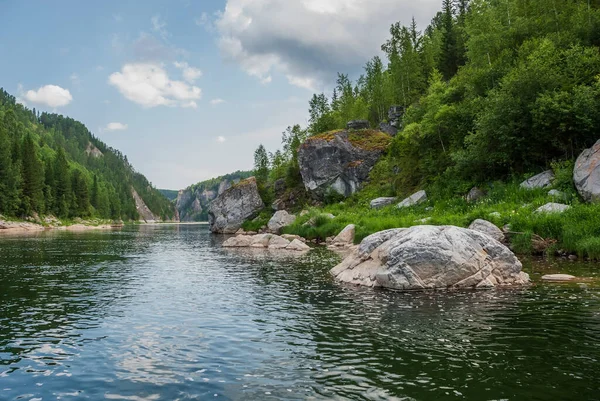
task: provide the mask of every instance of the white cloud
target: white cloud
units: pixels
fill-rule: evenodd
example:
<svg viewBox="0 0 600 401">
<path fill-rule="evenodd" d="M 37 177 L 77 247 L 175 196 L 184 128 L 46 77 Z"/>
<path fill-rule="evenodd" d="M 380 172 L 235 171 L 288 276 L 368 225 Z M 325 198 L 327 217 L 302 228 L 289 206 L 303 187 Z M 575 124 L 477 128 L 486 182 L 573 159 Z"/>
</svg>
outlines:
<svg viewBox="0 0 600 401">
<path fill-rule="evenodd" d="M 172 80 L 169 78 L 167 73 L 160 65 L 151 63 L 135 63 L 123 65 L 121 72 L 116 72 L 110 75 L 108 82 L 119 90 L 121 94 L 128 99 L 145 107 L 168 106 L 190 107 L 194 108 L 198 106 L 195 101 L 201 99 L 201 89 L 182 81 Z"/>
<path fill-rule="evenodd" d="M 219 35 L 218 43 L 223 56 L 238 63 L 245 72 L 265 83 L 269 83 L 274 72 L 285 75 L 290 84 L 313 90 L 335 79 L 336 72 L 356 73 L 361 71 L 365 62 L 378 53 L 382 43 L 387 39 L 390 25 L 400 19 L 402 23 L 408 24 L 414 15 L 422 31 L 440 7 L 440 0 L 259 0 L 227 0 L 225 8 L 217 17 L 214 23 Z M 202 16 L 198 22 L 207 23 Z"/>
<path fill-rule="evenodd" d="M 186 81 L 190 83 L 194 83 L 196 79 L 202 76 L 202 72 L 200 69 L 193 67 L 189 66 L 187 62 L 175 62 L 174 64 L 175 66 L 183 71 L 183 76 Z"/>
<path fill-rule="evenodd" d="M 129 127 L 127 126 L 129 125 L 118 122 L 110 122 L 112 123 L 108 123 L 105 129 L 107 131 L 114 131 L 125 130 Z"/>
<path fill-rule="evenodd" d="M 166 39 L 169 35 L 168 31 L 166 29 L 167 24 L 162 19 L 160 15 L 156 15 L 151 18 L 152 28 L 153 31 L 158 33 L 163 39 Z"/>
<path fill-rule="evenodd" d="M 69 104 L 73 100 L 72 96 L 68 90 L 56 85 L 45 85 L 36 90 L 30 90 L 23 94 L 24 100 L 34 103 L 46 105 L 53 108 L 65 106 Z"/>
<path fill-rule="evenodd" d="M 210 104 L 213 105 L 218 105 L 226 102 L 224 101 L 226 100 L 219 98 L 214 99 L 210 100 Z"/>
<path fill-rule="evenodd" d="M 216 139 L 216 141 L 220 143 L 224 143 L 226 140 L 227 139 L 223 136 L 218 136 Z"/>
</svg>

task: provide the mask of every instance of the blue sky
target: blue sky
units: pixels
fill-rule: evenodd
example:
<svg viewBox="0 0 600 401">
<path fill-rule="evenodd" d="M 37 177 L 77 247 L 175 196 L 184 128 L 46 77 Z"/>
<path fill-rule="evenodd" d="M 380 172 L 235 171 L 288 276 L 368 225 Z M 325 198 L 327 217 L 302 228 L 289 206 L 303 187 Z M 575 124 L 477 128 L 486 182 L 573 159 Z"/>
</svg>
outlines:
<svg viewBox="0 0 600 401">
<path fill-rule="evenodd" d="M 404 0 L 235 0 L 109 1 L 95 2 L 68 0 L 54 1 L 0 1 L 0 85 L 30 107 L 64 114 L 81 121 L 99 138 L 126 154 L 130 162 L 159 188 L 179 189 L 202 180 L 252 166 L 253 150 L 262 142 L 271 152 L 279 147 L 281 134 L 289 124 L 306 124 L 308 101 L 313 92 L 331 89 L 337 71 L 358 75 L 363 64 L 378 51 L 393 21 L 407 22 L 414 15 L 423 28 L 439 7 L 439 0 L 410 1 Z"/>
</svg>

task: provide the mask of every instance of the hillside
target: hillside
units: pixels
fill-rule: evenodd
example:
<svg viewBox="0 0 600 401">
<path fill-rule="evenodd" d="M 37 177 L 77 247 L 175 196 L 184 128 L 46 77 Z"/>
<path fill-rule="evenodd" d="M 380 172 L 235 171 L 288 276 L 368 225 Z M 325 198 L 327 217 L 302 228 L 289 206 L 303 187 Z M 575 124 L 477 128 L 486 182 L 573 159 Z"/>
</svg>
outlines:
<svg viewBox="0 0 600 401">
<path fill-rule="evenodd" d="M 180 190 L 174 202 L 181 221 L 189 222 L 194 221 L 207 221 L 208 217 L 207 212 L 207 205 L 220 194 L 231 186 L 231 185 L 251 176 L 252 172 L 242 171 L 236 171 L 236 172 L 194 184 L 185 189 Z"/>
<path fill-rule="evenodd" d="M 137 194 L 156 219 L 169 220 L 174 217 L 174 209 L 168 200 L 141 174 L 136 172 L 122 153 L 108 146 L 93 135 L 82 123 L 62 115 L 37 112 L 17 103 L 15 97 L 0 89 L 0 213 L 6 217 L 24 218 L 36 215 L 52 215 L 63 219 L 92 217 L 127 221 L 141 219 L 133 195 Z"/>
</svg>

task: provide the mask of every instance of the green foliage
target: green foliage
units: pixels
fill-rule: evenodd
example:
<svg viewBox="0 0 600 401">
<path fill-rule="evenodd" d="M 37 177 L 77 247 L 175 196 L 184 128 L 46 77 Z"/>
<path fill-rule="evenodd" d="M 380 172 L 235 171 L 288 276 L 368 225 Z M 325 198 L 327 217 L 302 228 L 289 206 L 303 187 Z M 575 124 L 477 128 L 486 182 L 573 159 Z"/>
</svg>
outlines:
<svg viewBox="0 0 600 401">
<path fill-rule="evenodd" d="M 52 214 L 61 218 L 90 217 L 110 219 L 138 220 L 138 215 L 130 189 L 135 188 L 150 209 L 165 220 L 173 217 L 173 207 L 147 180 L 144 176 L 136 172 L 120 152 L 107 146 L 92 135 L 83 124 L 70 118 L 55 114 L 44 113 L 40 115 L 17 103 L 15 97 L 0 89 L 0 213 L 8 217 L 26 217 L 36 214 Z M 95 156 L 90 150 L 96 150 Z"/>
<path fill-rule="evenodd" d="M 258 232 L 262 227 L 266 226 L 273 214 L 273 213 L 268 210 L 263 210 L 257 217 L 251 220 L 245 221 L 242 225 L 242 230 L 249 231 Z"/>
</svg>

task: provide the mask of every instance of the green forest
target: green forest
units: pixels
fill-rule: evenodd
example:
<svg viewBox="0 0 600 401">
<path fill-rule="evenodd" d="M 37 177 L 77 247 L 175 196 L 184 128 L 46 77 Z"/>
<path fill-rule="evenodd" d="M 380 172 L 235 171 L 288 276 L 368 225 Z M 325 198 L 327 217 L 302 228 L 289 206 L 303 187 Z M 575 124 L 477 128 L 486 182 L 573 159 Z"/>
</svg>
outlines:
<svg viewBox="0 0 600 401">
<path fill-rule="evenodd" d="M 487 218 L 499 226 L 508 225 L 522 234 L 514 239 L 524 251 L 531 250 L 531 239 L 538 235 L 568 250 L 600 255 L 600 232 L 597 205 L 584 205 L 574 189 L 571 177 L 575 158 L 600 138 L 600 0 L 443 0 L 439 11 L 425 29 L 418 27 L 414 19 L 393 24 L 378 56 L 368 61 L 357 80 L 339 72 L 332 94 L 315 93 L 309 103 L 309 121 L 306 127 L 292 126 L 283 134 L 283 149 L 270 153 L 261 145 L 255 152 L 255 171 L 263 196 L 268 199 L 274 196 L 269 191 L 275 181 L 282 178 L 290 185 L 302 188 L 297 162 L 298 147 L 306 138 L 336 129 L 343 129 L 350 120 L 368 120 L 373 129 L 387 122 L 389 107 L 395 106 L 403 111 L 400 130 L 370 174 L 370 180 L 361 191 L 339 204 L 340 198 L 324 199 L 323 207 L 314 211 L 312 215 L 326 211 L 339 216 L 334 220 L 323 219 L 323 227 L 308 229 L 302 226 L 308 215 L 287 230 L 314 239 L 336 234 L 347 223 L 357 223 L 358 239 L 378 230 L 429 221 L 433 224 L 468 225 L 474 218 Z M 557 176 L 554 187 L 562 191 L 572 210 L 559 216 L 533 216 L 531 210 L 551 200 L 544 191 L 522 191 L 517 182 L 551 168 Z M 424 207 L 403 211 L 391 208 L 379 211 L 369 210 L 368 201 L 381 195 L 403 197 L 424 188 L 430 200 Z M 463 197 L 475 185 L 489 194 L 484 204 L 468 205 Z"/>
<path fill-rule="evenodd" d="M 16 102 L 15 97 L 0 89 L 0 215 L 11 218 L 21 218 L 51 215 L 62 219 L 85 218 L 95 218 L 130 221 L 139 219 L 132 193 L 133 187 L 153 213 L 164 219 L 171 219 L 175 213 L 169 201 L 141 174 L 135 171 L 122 153 L 109 147 L 91 134 L 82 123 L 61 115 L 35 112 Z"/>
</svg>

